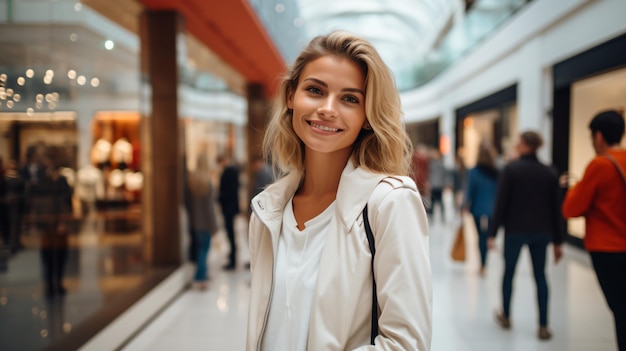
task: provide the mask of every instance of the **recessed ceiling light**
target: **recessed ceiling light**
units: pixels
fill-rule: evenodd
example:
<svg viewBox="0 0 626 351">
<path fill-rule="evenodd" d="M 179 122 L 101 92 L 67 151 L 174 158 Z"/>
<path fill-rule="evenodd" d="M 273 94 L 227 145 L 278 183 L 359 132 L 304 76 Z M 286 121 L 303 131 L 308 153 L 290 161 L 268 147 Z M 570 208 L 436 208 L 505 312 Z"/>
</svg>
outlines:
<svg viewBox="0 0 626 351">
<path fill-rule="evenodd" d="M 106 40 L 104 44 L 105 49 L 110 50 L 112 50 L 113 49 L 115 45 L 113 41 L 111 40 Z"/>
<path fill-rule="evenodd" d="M 285 10 L 285 5 L 281 3 L 277 3 L 274 8 L 276 13 L 283 13 Z"/>
</svg>

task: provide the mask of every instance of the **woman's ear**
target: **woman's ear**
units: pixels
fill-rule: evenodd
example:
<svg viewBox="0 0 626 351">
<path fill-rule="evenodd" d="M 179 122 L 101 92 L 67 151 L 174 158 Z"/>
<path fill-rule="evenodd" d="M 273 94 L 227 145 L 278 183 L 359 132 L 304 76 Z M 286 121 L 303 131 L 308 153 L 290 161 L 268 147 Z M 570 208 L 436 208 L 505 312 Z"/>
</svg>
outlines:
<svg viewBox="0 0 626 351">
<path fill-rule="evenodd" d="M 372 130 L 372 128 L 368 120 L 367 121 L 367 118 L 363 124 L 362 128 L 366 130 Z"/>
</svg>

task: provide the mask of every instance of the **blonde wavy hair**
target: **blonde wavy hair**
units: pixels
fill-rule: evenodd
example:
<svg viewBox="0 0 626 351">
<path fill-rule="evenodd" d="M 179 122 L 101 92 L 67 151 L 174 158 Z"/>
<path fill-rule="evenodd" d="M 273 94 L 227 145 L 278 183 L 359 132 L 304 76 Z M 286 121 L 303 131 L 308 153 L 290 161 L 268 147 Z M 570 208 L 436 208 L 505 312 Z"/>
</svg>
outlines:
<svg viewBox="0 0 626 351">
<path fill-rule="evenodd" d="M 288 173 L 293 170 L 304 172 L 304 145 L 293 129 L 292 112 L 287 106 L 289 96 L 296 90 L 302 72 L 308 63 L 323 56 L 332 55 L 348 58 L 361 67 L 365 77 L 365 115 L 372 129 L 362 129 L 354 144 L 351 158 L 356 165 L 377 173 L 396 175 L 408 175 L 410 171 L 410 159 L 412 151 L 412 145 L 404 127 L 400 98 L 392 73 L 371 43 L 350 33 L 342 31 L 334 31 L 327 35 L 314 37 L 302 51 L 281 81 L 279 92 L 275 101 L 264 139 L 263 148 L 266 159 L 272 160 L 273 165 L 283 173 Z"/>
</svg>

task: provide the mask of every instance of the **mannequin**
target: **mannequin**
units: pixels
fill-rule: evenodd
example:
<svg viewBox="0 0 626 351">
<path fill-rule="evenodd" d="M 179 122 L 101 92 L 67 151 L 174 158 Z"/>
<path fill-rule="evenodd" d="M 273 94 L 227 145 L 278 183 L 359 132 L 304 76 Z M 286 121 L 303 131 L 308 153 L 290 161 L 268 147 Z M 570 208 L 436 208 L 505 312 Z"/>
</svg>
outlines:
<svg viewBox="0 0 626 351">
<path fill-rule="evenodd" d="M 119 169 L 123 170 L 127 168 L 130 163 L 132 163 L 133 157 L 133 146 L 124 136 L 115 142 L 112 147 L 112 157 L 113 161 Z"/>
<path fill-rule="evenodd" d="M 112 128 L 110 124 L 103 124 L 103 129 L 101 138 L 96 141 L 93 146 L 91 152 L 91 156 L 92 162 L 98 166 L 98 168 L 102 169 L 106 166 L 110 164 L 111 153 L 112 151 L 112 146 L 111 142 L 113 133 L 112 132 Z"/>
<path fill-rule="evenodd" d="M 76 172 L 76 184 L 75 193 L 77 197 L 81 202 L 84 210 L 88 213 L 93 213 L 95 210 L 95 205 L 96 199 L 102 199 L 105 197 L 104 184 L 104 178 L 101 170 L 91 165 L 87 165 Z"/>
</svg>

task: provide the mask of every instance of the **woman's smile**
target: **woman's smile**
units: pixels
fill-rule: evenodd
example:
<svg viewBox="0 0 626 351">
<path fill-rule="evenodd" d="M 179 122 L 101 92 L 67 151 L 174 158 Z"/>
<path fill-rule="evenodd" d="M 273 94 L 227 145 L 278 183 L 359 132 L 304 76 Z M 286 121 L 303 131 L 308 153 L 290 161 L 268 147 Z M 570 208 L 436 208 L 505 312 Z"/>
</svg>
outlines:
<svg viewBox="0 0 626 351">
<path fill-rule="evenodd" d="M 308 120 L 309 125 L 314 129 L 318 129 L 325 132 L 338 132 L 343 130 L 341 129 L 325 125 L 319 122 L 309 121 Z"/>
</svg>

